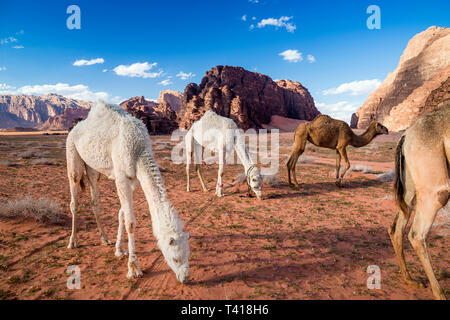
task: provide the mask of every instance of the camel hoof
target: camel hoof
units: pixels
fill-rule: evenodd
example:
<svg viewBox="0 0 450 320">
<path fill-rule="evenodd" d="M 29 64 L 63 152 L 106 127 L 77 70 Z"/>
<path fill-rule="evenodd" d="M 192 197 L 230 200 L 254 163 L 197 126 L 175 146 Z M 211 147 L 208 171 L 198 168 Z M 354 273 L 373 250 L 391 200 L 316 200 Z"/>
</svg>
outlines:
<svg viewBox="0 0 450 320">
<path fill-rule="evenodd" d="M 103 238 L 102 237 L 101 242 L 103 246 L 108 246 L 112 245 L 112 242 L 105 238 Z"/>
<path fill-rule="evenodd" d="M 128 254 L 126 250 L 122 249 L 118 250 L 116 248 L 115 255 L 116 257 L 121 258 L 128 256 Z"/>
<path fill-rule="evenodd" d="M 335 183 L 337 187 L 341 188 L 342 186 L 342 181 L 340 178 L 338 181 L 337 179 Z"/>
<path fill-rule="evenodd" d="M 407 285 L 416 289 L 423 289 L 425 286 L 421 282 L 413 280 L 414 279 L 409 279 L 405 280 L 405 282 Z"/>
<path fill-rule="evenodd" d="M 135 279 L 139 278 L 143 276 L 143 272 L 137 267 L 138 268 L 133 268 L 133 269 L 128 271 L 127 278 L 130 279 Z"/>
<path fill-rule="evenodd" d="M 76 240 L 74 240 L 71 238 L 69 242 L 69 244 L 67 248 L 69 249 L 73 249 L 78 247 L 78 244 Z"/>
</svg>

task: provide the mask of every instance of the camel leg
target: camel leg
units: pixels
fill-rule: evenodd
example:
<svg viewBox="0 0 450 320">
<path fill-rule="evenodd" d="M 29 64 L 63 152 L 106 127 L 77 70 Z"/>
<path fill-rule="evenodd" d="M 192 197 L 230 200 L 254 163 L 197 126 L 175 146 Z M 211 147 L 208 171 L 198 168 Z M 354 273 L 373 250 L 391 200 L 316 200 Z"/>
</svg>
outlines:
<svg viewBox="0 0 450 320">
<path fill-rule="evenodd" d="M 101 243 L 106 246 L 111 244 L 107 237 L 105 233 L 100 219 L 99 212 L 99 194 L 98 190 L 97 183 L 99 177 L 99 173 L 93 169 L 86 165 L 86 169 L 88 180 L 90 185 L 91 203 L 92 208 L 95 218 L 101 237 Z"/>
<path fill-rule="evenodd" d="M 222 179 L 223 177 L 224 168 L 225 160 L 225 151 L 224 149 L 220 149 L 219 152 L 219 163 L 218 176 L 216 188 L 216 194 L 218 197 L 222 197 L 224 196 L 223 187 L 224 187 Z"/>
<path fill-rule="evenodd" d="M 205 183 L 203 177 L 202 178 L 201 166 L 200 164 L 196 164 L 196 171 L 198 175 L 199 179 L 200 180 L 203 191 L 206 192 L 208 191 L 208 188 L 207 188 Z"/>
<path fill-rule="evenodd" d="M 190 192 L 190 165 L 192 160 L 193 144 L 193 140 L 191 132 L 188 132 L 188 133 L 185 138 L 186 148 L 186 168 L 187 182 L 186 191 L 189 192 Z"/>
<path fill-rule="evenodd" d="M 443 207 L 442 201 L 441 203 L 437 192 L 433 197 L 433 193 L 425 193 L 421 197 L 422 193 L 417 193 L 417 201 L 415 215 L 409 234 L 409 240 L 418 255 L 427 276 L 430 282 L 433 294 L 436 299 L 442 300 L 446 299 L 444 292 L 440 286 L 435 276 L 431 263 L 427 245 L 427 238 L 432 225 L 438 210 Z"/>
<path fill-rule="evenodd" d="M 194 140 L 193 144 L 194 146 L 194 159 L 196 166 L 196 171 L 200 181 L 203 191 L 207 193 L 208 189 L 204 181 L 201 170 L 202 158 L 203 151 L 203 147 L 198 143 Z"/>
<path fill-rule="evenodd" d="M 68 138 L 67 145 L 66 153 L 67 163 L 67 167 L 71 197 L 70 209 L 72 216 L 72 229 L 71 236 L 69 241 L 68 248 L 70 249 L 78 247 L 77 236 L 77 221 L 76 217 L 78 206 L 78 201 L 79 195 L 81 188 L 83 173 L 85 169 L 85 165 L 83 161 L 79 155 L 73 143 Z"/>
<path fill-rule="evenodd" d="M 420 283 L 413 280 L 410 275 L 407 268 L 405 260 L 403 242 L 404 242 L 405 228 L 407 224 L 411 214 L 411 212 L 404 213 L 398 212 L 393 221 L 388 231 L 389 235 L 395 251 L 403 279 L 407 284 L 416 288 L 424 287 Z"/>
<path fill-rule="evenodd" d="M 299 143 L 294 145 L 294 149 L 292 152 L 287 164 L 288 172 L 288 179 L 289 185 L 292 185 L 291 180 L 291 174 L 292 176 L 293 182 L 293 186 L 297 188 L 299 187 L 298 180 L 297 182 L 295 171 L 296 166 L 298 159 L 304 151 L 305 150 L 306 142 L 306 137 L 301 137 L 299 141 Z"/>
<path fill-rule="evenodd" d="M 123 240 L 124 228 L 124 214 L 122 209 L 120 209 L 118 215 L 119 225 L 118 230 L 117 239 L 115 247 L 116 248 L 115 255 L 117 257 L 122 257 L 127 255 L 127 251 L 123 248 L 122 244 Z"/>
<path fill-rule="evenodd" d="M 70 209 L 72 216 L 72 230 L 68 246 L 69 249 L 76 248 L 78 247 L 77 234 L 77 222 L 76 215 L 78 207 L 78 200 L 80 188 L 80 181 L 72 180 L 74 179 L 69 179 L 70 190 L 71 196 Z"/>
<path fill-rule="evenodd" d="M 127 232 L 128 236 L 128 249 L 129 253 L 128 270 L 127 278 L 134 278 L 141 277 L 143 274 L 139 266 L 139 265 L 135 250 L 135 237 L 136 221 L 134 213 L 132 204 L 133 200 L 133 189 L 130 180 L 126 177 L 121 177 L 116 179 L 116 184 L 121 205 L 121 211 L 123 211 L 124 220 L 125 228 Z"/>
<path fill-rule="evenodd" d="M 341 160 L 341 157 L 340 153 L 336 150 L 336 181 L 340 180 L 339 179 L 340 167 Z"/>
<path fill-rule="evenodd" d="M 190 163 L 187 163 L 186 166 L 186 170 L 187 182 L 186 191 L 188 192 L 192 191 L 190 189 Z"/>
<path fill-rule="evenodd" d="M 346 149 L 345 147 L 341 148 L 338 148 L 337 150 L 340 154 L 345 164 L 345 168 L 341 175 L 336 181 L 336 185 L 339 187 L 341 187 L 344 176 L 349 169 L 350 167 L 350 162 L 349 162 L 347 154 Z"/>
</svg>

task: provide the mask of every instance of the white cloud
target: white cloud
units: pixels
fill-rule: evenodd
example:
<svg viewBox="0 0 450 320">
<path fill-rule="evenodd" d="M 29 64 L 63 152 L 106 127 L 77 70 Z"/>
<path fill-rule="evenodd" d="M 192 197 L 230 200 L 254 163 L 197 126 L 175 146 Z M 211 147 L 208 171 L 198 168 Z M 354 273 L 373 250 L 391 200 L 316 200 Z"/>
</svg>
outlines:
<svg viewBox="0 0 450 320">
<path fill-rule="evenodd" d="M 72 64 L 75 66 L 88 66 L 96 64 L 102 64 L 104 63 L 104 59 L 102 58 L 95 58 L 97 59 L 85 60 L 86 59 L 77 60 Z"/>
<path fill-rule="evenodd" d="M 256 17 L 254 16 L 253 15 L 252 20 L 256 20 Z"/>
<path fill-rule="evenodd" d="M 15 88 L 15 87 L 8 85 L 4 83 L 0 83 L 0 93 L 6 90 L 14 90 Z"/>
<path fill-rule="evenodd" d="M 15 95 L 24 94 L 45 95 L 49 93 L 53 93 L 61 95 L 70 98 L 83 100 L 88 101 L 96 101 L 97 99 L 101 99 L 110 102 L 111 100 L 109 94 L 105 92 L 95 92 L 90 90 L 88 86 L 81 84 L 74 85 L 72 86 L 66 83 L 58 83 L 56 84 L 33 85 L 31 86 L 29 85 L 21 87 L 17 89 L 15 87 L 9 86 L 5 84 L 0 84 L 0 94 L 8 94 Z M 111 99 L 117 98 L 115 97 Z"/>
<path fill-rule="evenodd" d="M 248 0 L 248 2 L 256 4 L 259 3 L 259 0 Z"/>
<path fill-rule="evenodd" d="M 170 78 L 163 80 L 157 83 L 160 85 L 167 86 L 173 84 L 173 83 Z"/>
<path fill-rule="evenodd" d="M 162 71 L 156 72 L 147 72 L 157 65 L 157 62 L 150 64 L 147 62 L 143 62 L 145 63 L 135 63 L 131 65 L 120 65 L 114 68 L 113 70 L 117 75 L 122 76 L 132 77 L 151 78 L 155 78 L 161 76 L 163 72 Z"/>
<path fill-rule="evenodd" d="M 342 94 L 347 93 L 353 96 L 370 93 L 376 89 L 377 89 L 381 82 L 379 79 L 371 79 L 373 80 L 352 81 L 354 82 L 344 83 L 335 88 L 333 88 L 322 91 L 322 95 L 331 95 Z"/>
<path fill-rule="evenodd" d="M 14 49 L 22 49 L 25 47 L 22 45 L 16 45 L 18 46 L 13 46 Z"/>
<path fill-rule="evenodd" d="M 17 32 L 16 31 L 16 35 L 23 35 L 24 34 L 24 30 L 21 30 Z"/>
<path fill-rule="evenodd" d="M 9 36 L 11 37 L 8 37 L 0 39 L 0 45 L 2 45 L 10 43 L 14 43 L 18 41 L 16 38 Z"/>
<path fill-rule="evenodd" d="M 103 69 L 102 72 L 104 73 L 108 71 L 108 69 Z"/>
<path fill-rule="evenodd" d="M 186 80 L 191 78 L 195 76 L 196 75 L 191 72 L 189 73 L 185 73 L 181 71 L 176 75 L 176 77 L 180 77 L 182 80 Z"/>
<path fill-rule="evenodd" d="M 316 61 L 316 60 L 314 56 L 310 54 L 307 55 L 307 60 L 311 63 L 317 62 Z"/>
<path fill-rule="evenodd" d="M 255 28 L 254 24 L 252 24 L 249 26 L 249 30 L 253 30 Z"/>
<path fill-rule="evenodd" d="M 246 21 L 247 19 L 247 15 L 243 15 L 241 18 L 242 21 Z"/>
<path fill-rule="evenodd" d="M 279 19 L 273 18 L 262 19 L 257 25 L 258 28 L 262 28 L 266 26 L 274 26 L 277 28 L 282 27 L 286 28 L 287 31 L 292 33 L 296 30 L 296 26 L 290 22 L 289 22 L 293 17 L 282 16 Z"/>
<path fill-rule="evenodd" d="M 303 60 L 302 53 L 297 50 L 290 49 L 278 54 L 281 56 L 283 56 L 283 60 L 285 60 L 291 62 L 299 62 Z"/>
<path fill-rule="evenodd" d="M 0 71 L 2 71 L 6 70 L 6 67 L 1 67 L 0 65 Z"/>
<path fill-rule="evenodd" d="M 315 103 L 316 106 L 321 113 L 326 114 L 336 119 L 343 120 L 349 123 L 351 118 L 352 113 L 356 112 L 357 108 L 362 104 L 352 102 L 344 101 L 340 101 L 340 102 L 328 104 L 324 103 Z"/>
</svg>

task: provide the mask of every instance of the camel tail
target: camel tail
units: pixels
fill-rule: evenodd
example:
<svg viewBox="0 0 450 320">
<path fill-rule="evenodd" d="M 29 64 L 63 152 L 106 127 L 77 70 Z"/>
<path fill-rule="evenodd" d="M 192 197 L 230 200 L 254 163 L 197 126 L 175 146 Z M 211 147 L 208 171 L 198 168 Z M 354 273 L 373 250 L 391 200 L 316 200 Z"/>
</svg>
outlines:
<svg viewBox="0 0 450 320">
<path fill-rule="evenodd" d="M 402 212 L 405 216 L 409 210 L 408 206 L 404 200 L 405 184 L 404 160 L 403 147 L 405 136 L 402 136 L 399 141 L 396 149 L 395 158 L 395 167 L 394 190 L 394 194 L 396 202 Z"/>
</svg>

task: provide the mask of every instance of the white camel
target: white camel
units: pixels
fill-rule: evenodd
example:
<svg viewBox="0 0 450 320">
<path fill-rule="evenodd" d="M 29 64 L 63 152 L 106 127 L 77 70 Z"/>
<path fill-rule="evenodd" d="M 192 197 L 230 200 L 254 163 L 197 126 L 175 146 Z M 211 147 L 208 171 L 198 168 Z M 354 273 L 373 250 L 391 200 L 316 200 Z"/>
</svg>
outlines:
<svg viewBox="0 0 450 320">
<path fill-rule="evenodd" d="M 189 234 L 185 234 L 182 229 L 182 223 L 176 212 L 167 199 L 166 193 L 158 166 L 153 157 L 150 138 L 146 128 L 142 122 L 128 114 L 118 106 L 108 105 L 100 100 L 91 110 L 86 120 L 79 122 L 68 135 L 66 147 L 67 165 L 71 196 L 70 208 L 72 215 L 72 233 L 68 248 L 77 248 L 77 226 L 76 215 L 80 188 L 83 189 L 86 175 L 91 193 L 93 210 L 101 236 L 102 244 L 110 244 L 100 222 L 97 182 L 100 172 L 115 181 L 121 205 L 118 215 L 119 223 L 115 255 L 119 258 L 128 254 L 122 246 L 124 226 L 128 235 L 128 248 L 129 254 L 127 278 L 134 278 L 142 276 L 135 250 L 135 237 L 136 221 L 133 209 L 133 193 L 139 182 L 144 192 L 151 214 L 154 235 L 167 263 L 175 273 L 178 280 L 183 283 L 189 279 L 189 260 L 190 251 L 188 242 Z"/>
<path fill-rule="evenodd" d="M 187 184 L 187 192 L 190 192 L 190 166 L 192 159 L 192 153 L 193 153 L 197 171 L 202 187 L 205 192 L 208 190 L 201 173 L 202 153 L 204 147 L 218 153 L 219 165 L 216 189 L 216 195 L 220 197 L 224 196 L 223 189 L 224 186 L 222 180 L 226 154 L 230 155 L 235 150 L 245 170 L 250 196 L 250 188 L 256 194 L 257 198 L 262 200 L 262 180 L 258 168 L 254 165 L 246 147 L 244 138 L 233 120 L 228 118 L 217 115 L 214 111 L 208 110 L 202 117 L 202 118 L 194 123 L 186 135 L 185 139 L 187 160 L 186 164 Z"/>
</svg>

